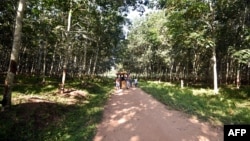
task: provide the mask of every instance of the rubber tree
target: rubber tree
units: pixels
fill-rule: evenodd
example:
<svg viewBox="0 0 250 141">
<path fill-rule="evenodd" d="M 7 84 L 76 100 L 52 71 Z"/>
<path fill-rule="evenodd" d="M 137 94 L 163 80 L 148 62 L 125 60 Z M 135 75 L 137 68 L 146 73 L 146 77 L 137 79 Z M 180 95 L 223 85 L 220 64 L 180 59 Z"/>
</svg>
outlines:
<svg viewBox="0 0 250 141">
<path fill-rule="evenodd" d="M 6 107 L 10 107 L 11 105 L 11 100 L 12 90 L 14 78 L 16 74 L 17 70 L 17 66 L 18 62 L 19 54 L 21 39 L 22 23 L 24 12 L 24 11 L 26 0 L 20 0 L 18 3 L 18 7 L 16 17 L 15 28 L 12 48 L 10 60 L 9 66 L 7 74 L 5 81 L 5 86 L 3 98 L 2 102 L 2 106 L 5 108 Z"/>
<path fill-rule="evenodd" d="M 70 7 L 68 15 L 67 25 L 66 34 L 66 43 L 67 41 L 66 45 L 69 47 L 65 47 L 68 49 L 66 50 L 67 52 L 64 62 L 63 67 L 62 78 L 61 89 L 61 93 L 65 92 L 64 91 L 65 81 L 66 77 L 67 63 L 68 65 L 69 51 L 71 46 L 69 44 L 69 34 L 68 36 L 71 26 L 71 19 L 73 10 L 72 9 L 72 0 L 70 2 Z"/>
<path fill-rule="evenodd" d="M 215 37 L 211 37 L 211 42 L 209 44 L 212 48 L 212 59 L 211 57 L 213 68 L 213 82 L 214 90 L 214 94 L 218 94 L 218 83 L 217 68 L 216 50 L 215 39 Z M 210 30 L 212 35 L 215 35 L 216 30 L 215 27 L 215 11 L 213 7 L 213 5 L 214 5 L 212 1 L 209 1 L 209 7 L 211 15 L 212 18 L 210 23 L 209 24 Z"/>
</svg>

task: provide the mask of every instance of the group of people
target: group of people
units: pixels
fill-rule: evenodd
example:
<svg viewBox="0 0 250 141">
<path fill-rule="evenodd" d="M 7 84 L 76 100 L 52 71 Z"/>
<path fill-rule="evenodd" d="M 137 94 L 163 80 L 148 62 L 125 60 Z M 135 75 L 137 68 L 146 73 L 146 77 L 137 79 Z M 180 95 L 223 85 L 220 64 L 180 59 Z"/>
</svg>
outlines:
<svg viewBox="0 0 250 141">
<path fill-rule="evenodd" d="M 139 86 L 138 85 L 138 79 L 137 78 L 133 79 L 132 79 L 128 76 L 126 77 L 117 77 L 115 81 L 115 83 L 116 89 L 120 89 L 121 87 L 122 81 L 125 81 L 126 83 L 126 87 L 129 88 L 134 86 L 135 87 Z"/>
</svg>

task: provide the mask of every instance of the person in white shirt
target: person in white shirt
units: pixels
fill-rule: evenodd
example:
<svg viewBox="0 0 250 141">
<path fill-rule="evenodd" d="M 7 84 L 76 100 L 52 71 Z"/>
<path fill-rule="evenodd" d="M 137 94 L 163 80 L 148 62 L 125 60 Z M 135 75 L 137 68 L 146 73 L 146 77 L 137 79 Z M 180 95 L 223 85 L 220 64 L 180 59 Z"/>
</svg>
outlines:
<svg viewBox="0 0 250 141">
<path fill-rule="evenodd" d="M 116 88 L 117 90 L 120 89 L 120 78 L 117 77 L 115 82 L 116 84 Z"/>
<path fill-rule="evenodd" d="M 137 87 L 138 85 L 138 79 L 136 77 L 134 80 L 134 86 Z"/>
</svg>

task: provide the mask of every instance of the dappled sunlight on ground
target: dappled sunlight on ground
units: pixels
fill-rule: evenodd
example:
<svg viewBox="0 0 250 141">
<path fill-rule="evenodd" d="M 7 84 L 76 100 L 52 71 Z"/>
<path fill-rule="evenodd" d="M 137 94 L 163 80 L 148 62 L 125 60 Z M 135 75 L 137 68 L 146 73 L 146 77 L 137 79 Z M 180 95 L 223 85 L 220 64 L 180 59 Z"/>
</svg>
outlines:
<svg viewBox="0 0 250 141">
<path fill-rule="evenodd" d="M 146 94 L 138 88 L 132 88 L 128 89 L 121 89 L 116 91 L 110 99 L 108 103 L 105 107 L 104 117 L 103 121 L 99 126 L 98 131 L 93 141 L 160 141 L 219 141 L 223 140 L 222 131 L 223 130 L 219 129 L 213 128 L 206 123 L 202 123 L 195 117 L 190 117 L 180 112 L 168 109 L 165 105 L 161 104 L 149 95 Z"/>
<path fill-rule="evenodd" d="M 139 136 L 132 136 L 130 139 L 130 141 L 139 141 L 140 140 Z"/>
<path fill-rule="evenodd" d="M 198 89 L 193 89 L 192 92 L 193 95 L 202 95 L 207 94 L 214 95 L 214 90 L 212 89 L 207 89 L 202 88 Z"/>
</svg>

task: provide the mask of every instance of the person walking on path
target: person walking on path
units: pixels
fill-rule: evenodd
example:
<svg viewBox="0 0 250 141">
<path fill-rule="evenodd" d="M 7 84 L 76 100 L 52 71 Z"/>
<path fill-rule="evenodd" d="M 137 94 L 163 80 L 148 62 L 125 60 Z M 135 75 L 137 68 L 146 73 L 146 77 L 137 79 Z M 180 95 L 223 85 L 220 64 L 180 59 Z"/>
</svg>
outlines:
<svg viewBox="0 0 250 141">
<path fill-rule="evenodd" d="M 134 86 L 137 87 L 138 85 L 138 79 L 136 77 L 134 80 Z"/>
<path fill-rule="evenodd" d="M 132 86 L 131 83 L 131 78 L 129 76 L 126 78 L 126 82 L 127 88 L 128 89 Z"/>
<path fill-rule="evenodd" d="M 117 90 L 120 89 L 120 78 L 118 76 L 115 81 L 115 86 Z"/>
</svg>

